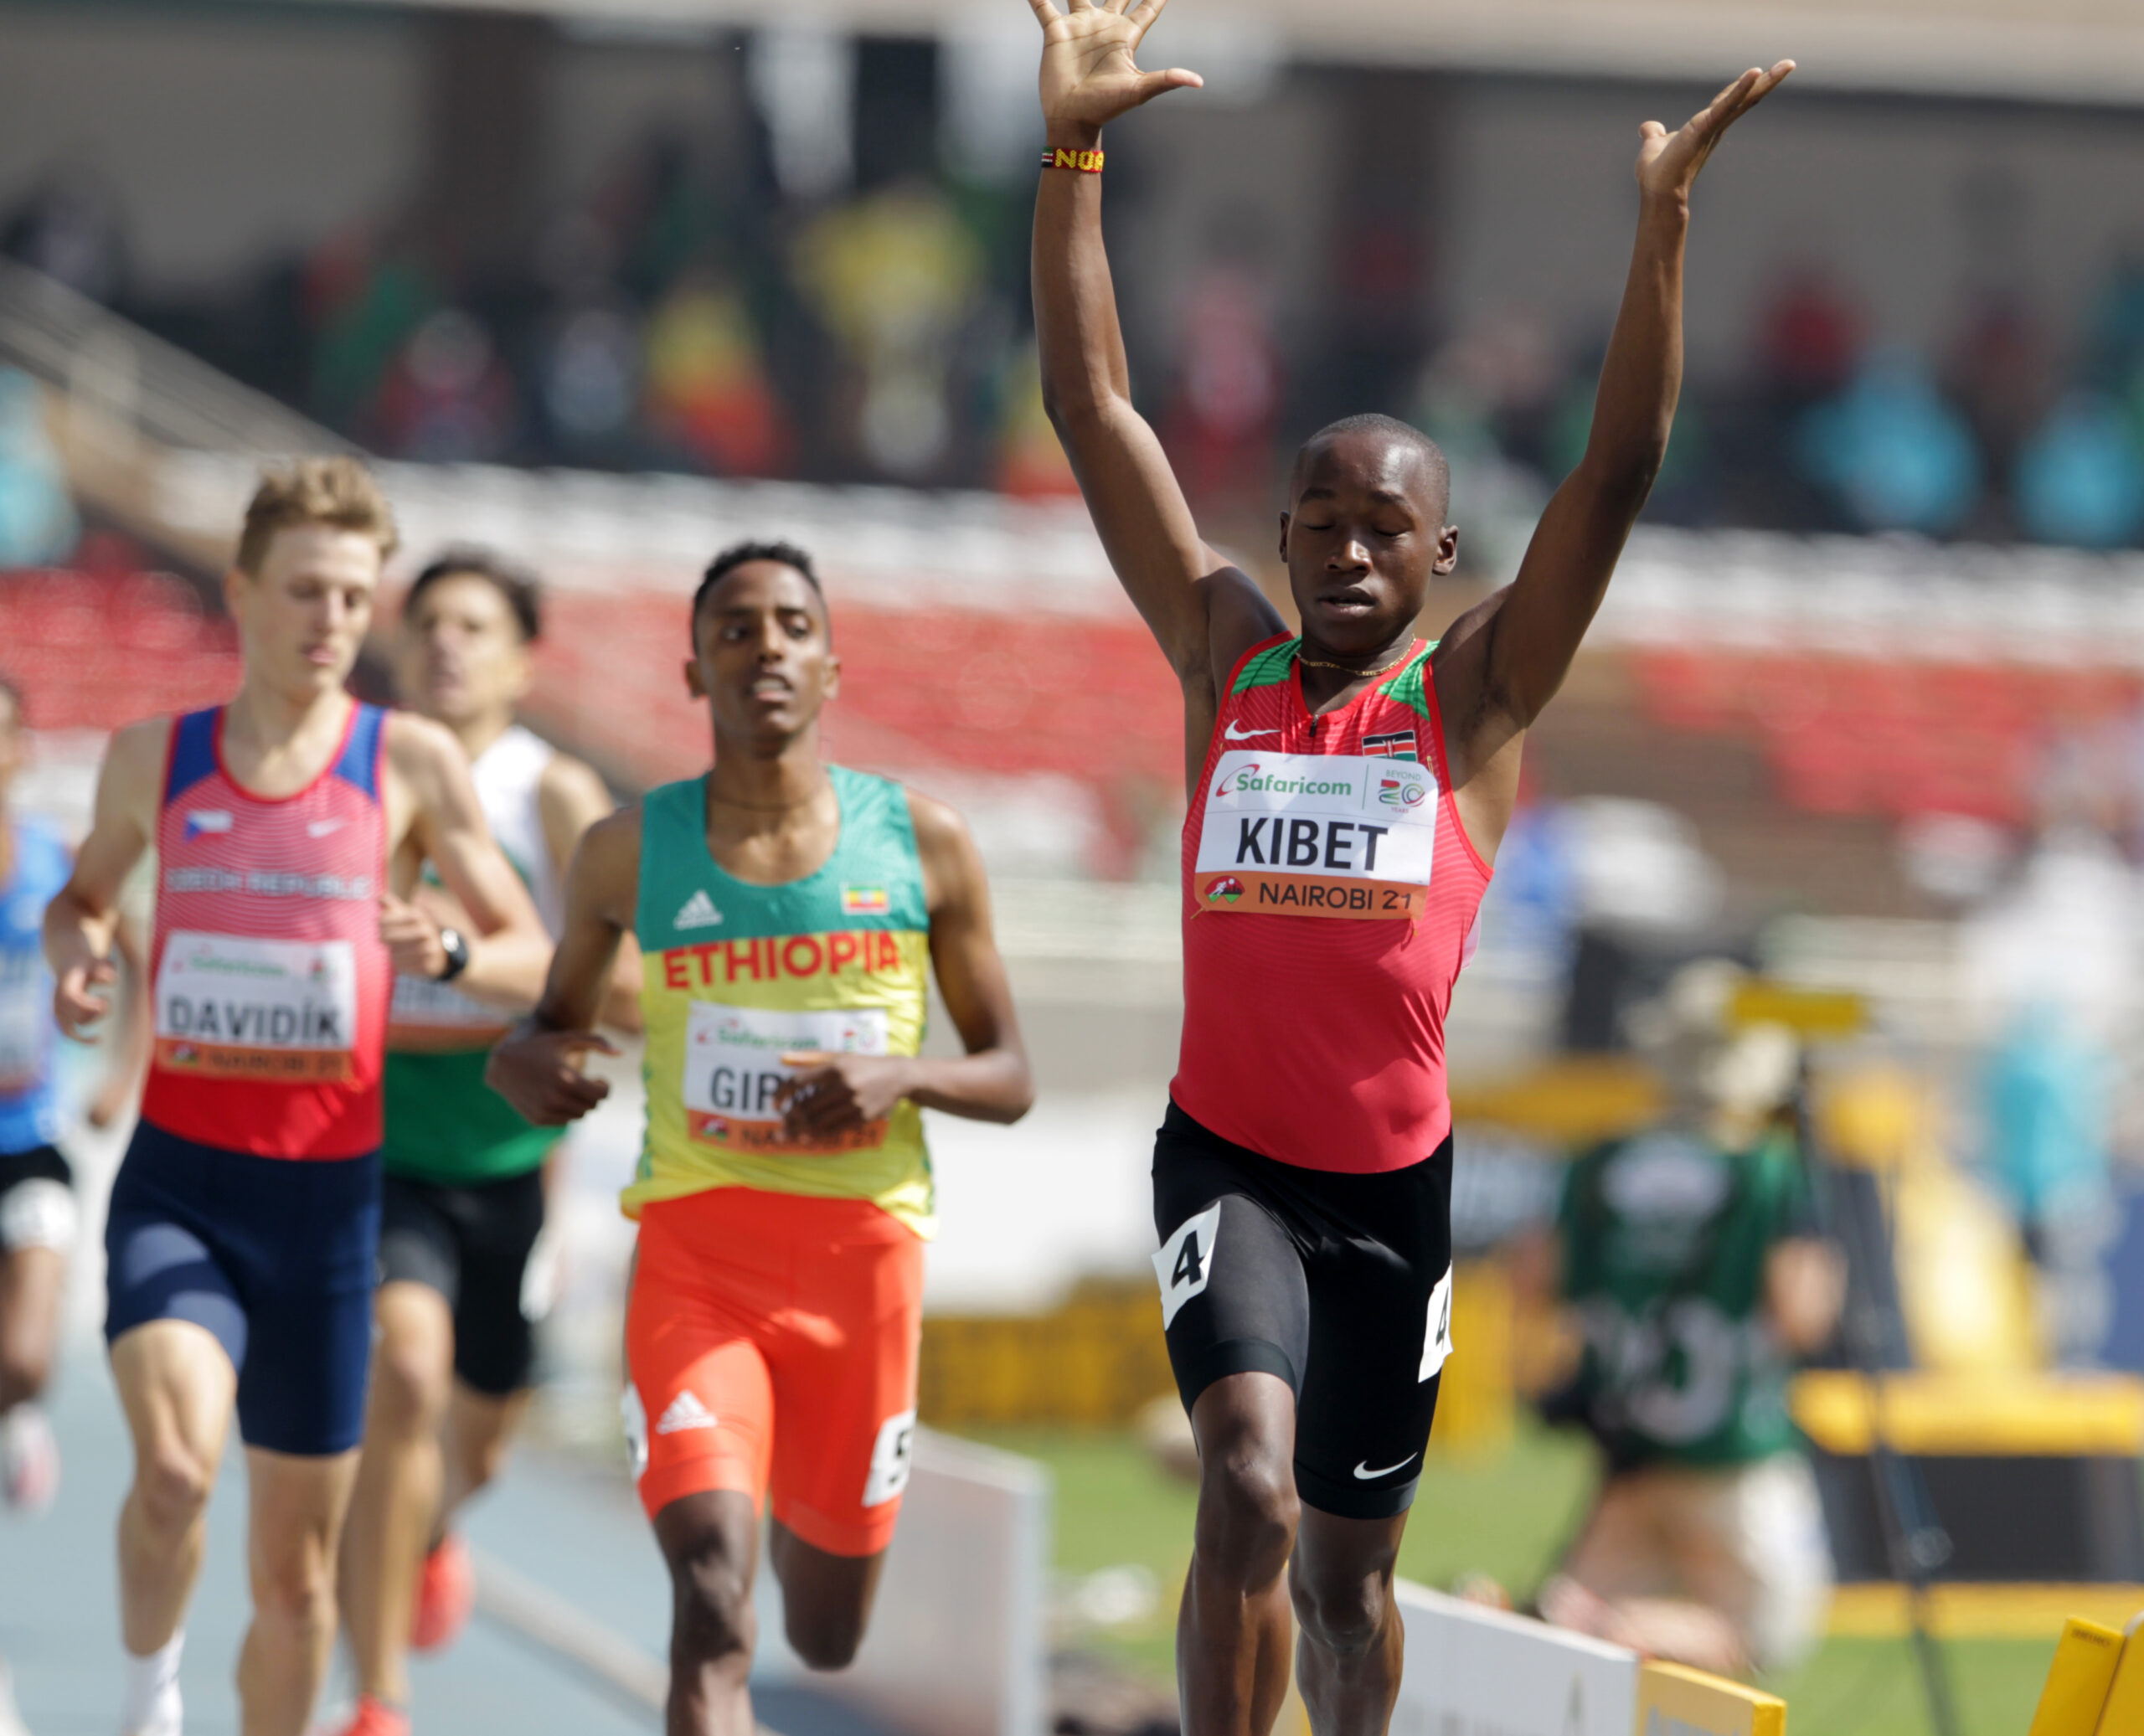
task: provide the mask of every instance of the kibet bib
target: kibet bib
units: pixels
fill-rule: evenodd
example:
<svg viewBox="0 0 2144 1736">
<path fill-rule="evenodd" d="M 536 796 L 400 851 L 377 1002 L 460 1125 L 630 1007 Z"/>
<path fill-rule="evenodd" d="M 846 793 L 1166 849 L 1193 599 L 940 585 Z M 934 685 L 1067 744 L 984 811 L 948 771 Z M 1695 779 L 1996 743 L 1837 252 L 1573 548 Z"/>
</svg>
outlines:
<svg viewBox="0 0 2144 1736">
<path fill-rule="evenodd" d="M 920 866 L 904 789 L 885 780 L 829 765 L 842 817 L 834 853 L 815 874 L 768 887 L 734 879 L 715 864 L 705 845 L 704 778 L 659 786 L 644 799 L 636 935 L 642 950 L 648 1128 L 640 1166 L 621 1202 L 629 1217 L 646 1204 L 723 1186 L 870 1200 L 925 1237 L 935 1232 L 933 1184 L 918 1106 L 904 1100 L 885 1116 L 828 1144 L 798 1142 L 786 1132 L 775 1095 L 799 1070 L 780 1059 L 784 1052 L 823 1051 L 909 1056 L 920 1049 L 927 1009 L 929 924 Z"/>
<path fill-rule="evenodd" d="M 1296 639 L 1281 636 L 1252 648 L 1233 671 L 1185 823 L 1183 860 L 1185 1011 L 1179 1067 L 1171 1093 L 1183 1110 L 1221 1137 L 1284 1162 L 1322 1170 L 1370 1173 L 1403 1167 L 1430 1156 L 1451 1126 L 1444 1062 L 1444 1018 L 1491 872 L 1466 838 L 1454 806 L 1426 643 L 1419 642 L 1400 668 L 1337 711 L 1312 718 L 1302 698 Z"/>
</svg>

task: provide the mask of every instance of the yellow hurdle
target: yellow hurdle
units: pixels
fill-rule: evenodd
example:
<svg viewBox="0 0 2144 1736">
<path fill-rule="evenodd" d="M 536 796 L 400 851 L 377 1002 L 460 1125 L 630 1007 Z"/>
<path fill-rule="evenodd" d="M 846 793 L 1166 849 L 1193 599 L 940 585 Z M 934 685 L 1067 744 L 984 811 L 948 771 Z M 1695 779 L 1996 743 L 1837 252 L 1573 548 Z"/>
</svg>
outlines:
<svg viewBox="0 0 2144 1736">
<path fill-rule="evenodd" d="M 2132 1736 L 2132 1733 L 2144 1732 L 2144 1614 L 2138 1615 L 2128 1623 L 2121 1651 L 2098 1723 L 2095 1736 Z"/>
<path fill-rule="evenodd" d="M 2057 1646 L 2029 1731 L 2029 1736 L 2095 1736 L 2105 1726 L 2101 1722 L 2124 1647 L 2123 1635 L 2095 1623 L 2074 1619 L 2067 1622 Z"/>
<path fill-rule="evenodd" d="M 1776 1696 L 1683 1666 L 1648 1661 L 1640 1670 L 1636 1736 L 1786 1736 L 1787 1703 Z"/>
</svg>

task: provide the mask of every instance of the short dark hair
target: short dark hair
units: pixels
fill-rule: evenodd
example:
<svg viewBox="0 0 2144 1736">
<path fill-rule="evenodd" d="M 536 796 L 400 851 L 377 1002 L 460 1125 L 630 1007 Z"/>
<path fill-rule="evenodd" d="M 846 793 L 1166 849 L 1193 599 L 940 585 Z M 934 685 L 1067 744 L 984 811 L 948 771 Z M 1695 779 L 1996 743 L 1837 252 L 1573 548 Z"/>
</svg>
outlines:
<svg viewBox="0 0 2144 1736">
<path fill-rule="evenodd" d="M 1332 438 L 1354 434 L 1373 434 L 1413 448 L 1420 454 L 1428 467 L 1440 500 L 1440 515 L 1449 512 L 1451 481 L 1449 461 L 1440 446 L 1422 430 L 1395 418 L 1379 413 L 1359 413 L 1339 419 L 1317 430 L 1298 450 L 1291 472 L 1291 497 L 1300 488 L 1304 466 L 1312 450 Z"/>
<path fill-rule="evenodd" d="M 472 546 L 450 547 L 425 567 L 412 583 L 403 601 L 402 614 L 405 621 L 414 612 L 425 590 L 450 576 L 475 576 L 492 584 L 508 602 L 524 642 L 534 642 L 541 635 L 541 585 L 533 575 L 487 549 Z"/>
<path fill-rule="evenodd" d="M 750 540 L 734 544 L 718 554 L 709 565 L 693 595 L 688 626 L 697 650 L 697 626 L 703 606 L 717 585 L 733 570 L 745 564 L 762 561 L 786 565 L 805 580 L 818 598 L 831 631 L 831 621 L 822 586 L 810 554 L 792 543 L 779 540 Z"/>
</svg>

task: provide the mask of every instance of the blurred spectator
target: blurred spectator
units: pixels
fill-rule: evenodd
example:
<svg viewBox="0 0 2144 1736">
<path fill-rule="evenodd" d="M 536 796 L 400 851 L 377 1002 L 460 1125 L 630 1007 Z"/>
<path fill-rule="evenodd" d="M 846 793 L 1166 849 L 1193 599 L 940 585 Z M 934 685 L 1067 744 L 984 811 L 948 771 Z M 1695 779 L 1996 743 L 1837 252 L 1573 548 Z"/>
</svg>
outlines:
<svg viewBox="0 0 2144 1736">
<path fill-rule="evenodd" d="M 2140 453 L 2136 426 L 2117 402 L 2102 393 L 2085 391 L 2070 394 L 2024 445 L 2017 461 L 2014 495 L 2021 528 L 2036 541 L 2110 549 L 2131 541 L 2144 522 L 2144 453 Z"/>
<path fill-rule="evenodd" d="M 1789 406 L 1807 405 L 1842 390 L 1852 378 L 1860 351 L 1863 321 L 1858 311 L 1822 266 L 1806 263 L 1786 269 L 1779 291 L 1765 308 L 1757 337 L 1764 385 L 1776 403 Z"/>
<path fill-rule="evenodd" d="M 688 454 L 698 466 L 719 473 L 765 476 L 776 472 L 790 456 L 792 444 L 765 372 L 758 336 L 741 298 L 709 271 L 688 272 L 656 307 L 647 332 L 646 400 L 651 433 Z"/>
<path fill-rule="evenodd" d="M 1904 529 L 1938 534 L 1956 529 L 1974 507 L 1982 471 L 1971 429 L 1962 416 L 1939 394 L 1923 363 L 1910 352 L 1892 347 L 1872 353 L 1845 393 L 1811 410 L 1800 426 L 1801 464 L 1810 477 L 1835 492 L 1862 528 L 1873 530 Z"/>
<path fill-rule="evenodd" d="M 582 462 L 626 462 L 642 394 L 642 341 L 636 312 L 621 298 L 607 298 L 569 306 L 555 317 L 543 342 L 539 361 L 541 404 L 551 440 L 560 455 Z"/>
<path fill-rule="evenodd" d="M 2053 1002 L 2038 1002 L 2014 1012 L 1988 1064 L 1983 1083 L 1991 1176 L 2014 1210 L 2037 1275 L 2036 1299 L 2042 1340 L 2056 1367 L 2095 1365 L 2112 1321 L 2115 1296 L 2105 1263 L 2121 1221 L 2110 1181 L 2111 1064 L 2105 1051 L 2083 1036 Z"/>
<path fill-rule="evenodd" d="M 2004 294 L 1983 296 L 1970 309 L 1956 337 L 1946 369 L 1947 395 L 1963 410 L 1980 443 L 1992 480 L 2007 482 L 2019 449 L 2047 410 L 2051 375 L 2048 343 L 2035 319 L 2016 296 Z"/>
<path fill-rule="evenodd" d="M 982 289 L 982 256 L 978 242 L 941 194 L 924 183 L 910 180 L 828 211 L 808 226 L 797 248 L 797 276 L 823 323 L 842 344 L 857 379 L 852 437 L 874 467 L 900 480 L 919 481 L 932 474 L 949 451 L 953 435 L 948 389 L 954 342 Z"/>
<path fill-rule="evenodd" d="M 435 305 L 436 298 L 427 275 L 399 248 L 375 246 L 370 235 L 350 231 L 332 238 L 317 250 L 307 265 L 307 299 L 317 335 L 312 378 L 312 409 L 333 427 L 352 429 L 371 410 L 379 386 L 394 359 Z"/>
<path fill-rule="evenodd" d="M 1280 400 L 1280 361 L 1271 332 L 1264 286 L 1250 267 L 1231 262 L 1210 262 L 1197 275 L 1184 296 L 1177 348 L 1181 363 L 1173 399 L 1163 420 L 1164 439 L 1186 492 L 1193 502 L 1219 508 L 1233 502 L 1255 508 L 1262 505 L 1270 482 L 1275 452 L 1275 420 Z"/>
<path fill-rule="evenodd" d="M 1777 1026 L 1728 1032 L 1724 1016 L 1737 972 L 1715 960 L 1686 967 L 1651 1009 L 1645 1046 L 1671 1089 L 1672 1108 L 1662 1126 L 1585 1153 L 1568 1173 L 1553 1259 L 1584 1344 L 1575 1381 L 1556 1405 L 1592 1431 L 1605 1454 L 1605 1478 L 1574 1543 L 1538 1598 L 1544 1618 L 1652 1654 L 1721 1672 L 1791 1668 L 1821 1637 L 1832 1573 L 1816 1486 L 1787 1414 L 1786 1383 L 1794 1363 L 1829 1342 L 1844 1295 L 1841 1262 L 1817 1234 L 1805 1163 L 1780 1116 L 1798 1064 L 1793 1038 Z"/>
<path fill-rule="evenodd" d="M 101 178 L 84 169 L 70 167 L 45 180 L 0 225 L 0 251 L 94 301 L 108 305 L 117 299 L 125 285 L 126 261 L 121 225 L 111 193 Z"/>
<path fill-rule="evenodd" d="M 492 461 L 502 456 L 515 430 L 515 387 L 487 330 L 473 315 L 457 307 L 434 312 L 418 327 L 384 379 L 368 423 L 379 445 L 389 452 L 424 461 L 458 462 Z"/>
<path fill-rule="evenodd" d="M 63 561 L 75 546 L 81 528 L 68 492 L 64 467 L 44 426 L 43 394 L 34 381 L 20 369 L 0 367 L 0 568 L 43 566 Z"/>
</svg>

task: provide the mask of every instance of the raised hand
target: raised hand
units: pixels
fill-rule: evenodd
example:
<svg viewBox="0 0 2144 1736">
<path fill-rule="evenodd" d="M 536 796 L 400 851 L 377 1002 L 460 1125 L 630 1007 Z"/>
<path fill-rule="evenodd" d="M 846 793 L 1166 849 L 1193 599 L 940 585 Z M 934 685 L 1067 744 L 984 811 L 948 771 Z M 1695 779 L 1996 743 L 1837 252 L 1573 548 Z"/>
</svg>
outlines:
<svg viewBox="0 0 2144 1736">
<path fill-rule="evenodd" d="M 1644 121 L 1635 176 L 1647 198 L 1686 199 L 1692 185 L 1727 129 L 1777 86 L 1796 69 L 1793 60 L 1781 60 L 1767 71 L 1755 68 L 1747 70 L 1672 134 L 1657 121 Z"/>
<path fill-rule="evenodd" d="M 1039 80 L 1042 107 L 1047 126 L 1089 134 L 1169 89 L 1201 86 L 1201 76 L 1182 68 L 1142 73 L 1134 63 L 1133 53 L 1164 7 L 1162 0 L 1065 0 L 1067 9 L 1060 13 L 1053 0 L 1028 0 L 1044 29 L 1044 49 Z"/>
</svg>

